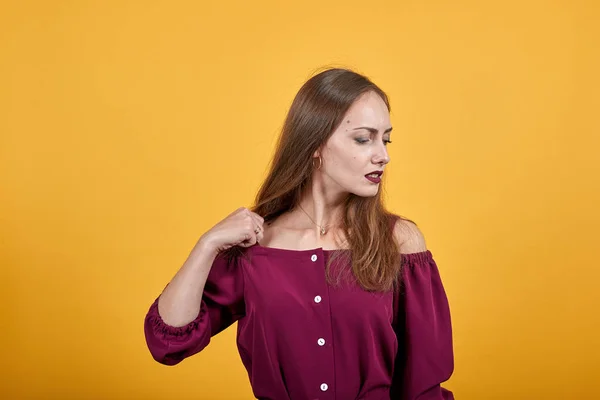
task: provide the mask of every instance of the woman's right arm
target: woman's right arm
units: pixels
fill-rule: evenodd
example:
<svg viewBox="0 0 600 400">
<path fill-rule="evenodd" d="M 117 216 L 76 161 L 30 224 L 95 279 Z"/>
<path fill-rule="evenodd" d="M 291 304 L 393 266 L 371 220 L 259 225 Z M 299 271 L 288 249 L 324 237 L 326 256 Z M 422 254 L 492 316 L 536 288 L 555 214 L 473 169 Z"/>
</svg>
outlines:
<svg viewBox="0 0 600 400">
<path fill-rule="evenodd" d="M 225 329 L 245 314 L 243 272 L 241 266 L 228 262 L 221 251 L 234 245 L 249 247 L 263 236 L 254 234 L 255 226 L 262 227 L 262 218 L 244 209 L 238 209 L 200 238 L 183 265 L 152 304 L 145 317 L 144 329 L 147 345 L 154 359 L 162 364 L 174 365 L 186 358 L 203 350 L 210 343 L 210 338 Z"/>
<path fill-rule="evenodd" d="M 198 316 L 200 309 L 202 296 L 207 279 L 217 254 L 208 244 L 200 240 L 193 249 L 183 265 L 175 275 L 169 284 L 165 288 L 158 299 L 158 311 L 163 321 L 167 324 L 173 327 L 179 327 L 186 326 Z"/>
<path fill-rule="evenodd" d="M 210 338 L 232 324 L 244 315 L 243 288 L 243 277 L 241 269 L 227 263 L 226 259 L 220 255 L 215 256 L 213 251 L 199 243 L 193 250 L 185 263 L 151 306 L 147 313 L 144 324 L 144 329 L 147 346 L 153 358 L 160 363 L 167 365 L 175 365 L 184 359 L 201 351 L 209 344 Z"/>
</svg>

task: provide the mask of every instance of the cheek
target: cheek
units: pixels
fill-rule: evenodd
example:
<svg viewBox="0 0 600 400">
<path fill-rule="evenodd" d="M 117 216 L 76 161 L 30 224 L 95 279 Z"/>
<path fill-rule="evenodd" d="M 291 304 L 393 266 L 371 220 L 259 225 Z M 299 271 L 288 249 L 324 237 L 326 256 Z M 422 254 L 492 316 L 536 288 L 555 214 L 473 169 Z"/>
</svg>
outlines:
<svg viewBox="0 0 600 400">
<path fill-rule="evenodd" d="M 337 158 L 333 164 L 331 165 L 335 170 L 334 174 L 339 178 L 343 180 L 347 180 L 348 179 L 353 180 L 356 175 L 363 169 L 363 163 L 361 157 L 357 155 L 347 155 L 347 154 Z"/>
<path fill-rule="evenodd" d="M 362 171 L 365 157 L 359 152 L 358 152 L 349 145 L 344 145 L 336 143 L 329 143 L 331 144 L 325 147 L 323 155 L 327 157 L 327 161 L 329 173 L 340 178 L 349 175 L 354 175 L 356 171 Z"/>
<path fill-rule="evenodd" d="M 336 155 L 331 158 L 333 167 L 337 167 L 343 170 L 354 169 L 356 168 L 358 163 L 360 159 L 358 156 L 341 153 Z"/>
</svg>

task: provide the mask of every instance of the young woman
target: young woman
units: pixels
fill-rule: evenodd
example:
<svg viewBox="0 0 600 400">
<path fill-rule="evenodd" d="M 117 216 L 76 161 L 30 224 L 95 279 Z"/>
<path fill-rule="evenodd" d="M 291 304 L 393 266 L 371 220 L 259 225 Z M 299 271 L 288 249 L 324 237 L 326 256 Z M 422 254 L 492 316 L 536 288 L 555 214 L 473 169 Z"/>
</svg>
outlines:
<svg viewBox="0 0 600 400">
<path fill-rule="evenodd" d="M 156 361 L 171 366 L 205 349 L 212 337 L 237 321 L 237 346 L 256 398 L 273 400 L 356 399 L 376 400 L 391 399 L 415 400 L 454 399 L 451 392 L 439 386 L 453 373 L 453 349 L 449 306 L 436 264 L 419 228 L 409 220 L 389 212 L 383 207 L 381 179 L 390 160 L 386 146 L 391 142 L 390 106 L 386 94 L 366 77 L 347 69 L 330 69 L 313 76 L 299 90 L 288 113 L 269 172 L 252 208 L 238 208 L 201 236 L 186 261 L 151 306 L 144 321 L 148 348 Z"/>
</svg>

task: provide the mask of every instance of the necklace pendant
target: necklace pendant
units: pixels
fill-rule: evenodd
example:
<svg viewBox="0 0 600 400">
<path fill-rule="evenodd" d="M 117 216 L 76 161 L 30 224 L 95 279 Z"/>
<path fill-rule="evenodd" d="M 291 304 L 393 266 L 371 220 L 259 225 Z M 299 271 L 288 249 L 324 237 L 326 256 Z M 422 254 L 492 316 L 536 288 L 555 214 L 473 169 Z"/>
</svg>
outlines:
<svg viewBox="0 0 600 400">
<path fill-rule="evenodd" d="M 320 230 L 321 234 L 321 235 L 325 235 L 326 231 L 324 227 L 321 227 L 321 232 Z"/>
</svg>

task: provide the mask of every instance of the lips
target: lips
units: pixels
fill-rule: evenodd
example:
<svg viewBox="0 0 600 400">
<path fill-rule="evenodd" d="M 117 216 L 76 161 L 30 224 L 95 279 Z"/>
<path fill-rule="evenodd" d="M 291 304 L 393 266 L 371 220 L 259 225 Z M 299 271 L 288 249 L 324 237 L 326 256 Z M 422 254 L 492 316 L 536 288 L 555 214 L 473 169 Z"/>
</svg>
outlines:
<svg viewBox="0 0 600 400">
<path fill-rule="evenodd" d="M 377 184 L 381 182 L 381 178 L 379 176 L 373 175 L 366 175 L 365 178 L 370 181 Z"/>
<path fill-rule="evenodd" d="M 379 176 L 380 178 L 383 173 L 383 171 L 373 171 L 369 173 L 364 176 L 366 177 L 370 175 L 374 175 L 375 174 L 378 178 Z"/>
</svg>

